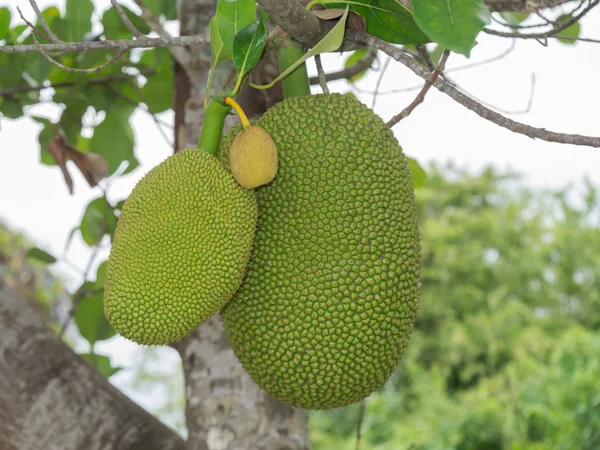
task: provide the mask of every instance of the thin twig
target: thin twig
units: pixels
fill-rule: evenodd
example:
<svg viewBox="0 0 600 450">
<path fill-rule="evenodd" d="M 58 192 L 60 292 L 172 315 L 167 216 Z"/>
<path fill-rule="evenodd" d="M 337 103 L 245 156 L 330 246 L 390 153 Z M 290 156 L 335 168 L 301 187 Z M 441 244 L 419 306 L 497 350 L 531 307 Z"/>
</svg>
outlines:
<svg viewBox="0 0 600 450">
<path fill-rule="evenodd" d="M 324 94 L 328 94 L 330 93 L 329 89 L 327 85 L 326 76 L 323 67 L 321 59 L 321 57 L 319 54 L 315 55 L 315 61 L 317 69 L 319 81 L 319 83 L 322 89 Z"/>
<path fill-rule="evenodd" d="M 514 33 L 504 32 L 486 28 L 482 30 L 489 34 L 504 37 L 511 37 L 525 39 L 546 39 L 552 37 L 558 36 L 558 34 L 576 23 L 600 2 L 600 0 L 590 0 L 589 4 L 581 11 L 577 14 L 572 16 L 570 19 L 546 32 L 525 34 L 521 33 Z"/>
<path fill-rule="evenodd" d="M 416 107 L 423 102 L 427 93 L 444 69 L 447 60 L 450 54 L 450 50 L 445 49 L 439 63 L 435 69 L 426 80 L 421 90 L 412 102 L 398 114 L 393 117 L 385 125 L 391 128 L 405 118 L 409 116 Z"/>
<path fill-rule="evenodd" d="M 135 37 L 139 39 L 145 37 L 133 24 L 127 16 L 125 12 L 119 3 L 115 0 L 111 0 L 111 3 L 117 12 L 122 21 L 126 27 Z"/>
<path fill-rule="evenodd" d="M 346 68 L 339 71 L 325 74 L 325 78 L 327 82 L 345 79 L 350 79 L 365 70 L 371 67 L 377 56 L 377 49 L 369 48 L 365 56 L 354 64 Z M 313 85 L 319 84 L 319 76 L 315 76 L 310 78 L 310 84 Z"/>
<path fill-rule="evenodd" d="M 139 75 L 150 75 L 157 72 L 153 69 L 139 71 L 139 74 L 130 75 L 126 74 L 117 76 L 112 76 L 101 78 L 92 78 L 84 81 L 83 83 L 79 82 L 60 82 L 52 84 L 48 84 L 39 86 L 19 86 L 0 90 L 0 98 L 7 97 L 21 93 L 41 91 L 45 89 L 56 89 L 72 87 L 76 85 L 111 84 L 110 83 L 126 81 L 136 77 Z"/>
<path fill-rule="evenodd" d="M 0 53 L 29 53 L 40 52 L 40 48 L 47 52 L 78 53 L 98 50 L 117 49 L 126 51 L 136 48 L 158 48 L 175 46 L 180 47 L 202 44 L 209 44 L 210 40 L 208 36 L 202 35 L 195 35 L 193 36 L 183 36 L 167 38 L 146 38 L 134 40 L 110 40 L 82 42 L 65 42 L 49 44 L 36 44 L 0 46 Z"/>
<path fill-rule="evenodd" d="M 152 13 L 143 0 L 133 0 L 141 10 L 143 19 L 150 29 L 158 35 L 162 39 L 173 39 L 164 28 L 157 17 Z M 168 46 L 168 49 L 175 60 L 188 72 L 191 59 L 188 51 L 184 48 Z"/>
<path fill-rule="evenodd" d="M 359 415 L 357 423 L 356 440 L 356 445 L 355 449 L 360 450 L 360 446 L 362 427 L 364 420 L 366 401 L 366 399 L 363 399 L 360 404 Z"/>
<path fill-rule="evenodd" d="M 421 44 L 418 44 L 415 46 L 420 56 L 423 60 L 428 70 L 433 72 L 435 70 L 435 66 L 427 49 L 425 45 Z"/>
<path fill-rule="evenodd" d="M 600 137 L 555 132 L 521 123 L 508 118 L 480 104 L 439 77 L 433 85 L 440 91 L 444 93 L 460 104 L 464 106 L 483 118 L 516 133 L 524 135 L 534 139 L 540 139 L 551 142 L 596 147 L 600 147 Z M 374 46 L 387 54 L 395 60 L 401 63 L 423 79 L 427 79 L 429 72 L 408 56 L 392 45 L 361 31 L 353 30 L 347 30 L 347 37 L 354 42 L 365 45 Z"/>
<path fill-rule="evenodd" d="M 47 22 L 40 11 L 38 6 L 34 0 L 28 0 L 37 17 L 48 36 L 48 40 L 53 43 L 59 43 L 63 41 L 55 35 L 49 26 Z"/>
<path fill-rule="evenodd" d="M 373 95 L 371 107 L 371 109 L 374 109 L 376 104 L 377 99 L 379 95 L 379 91 L 381 83 L 391 61 L 391 58 L 388 58 L 385 62 L 380 73 L 378 77 Z"/>
</svg>

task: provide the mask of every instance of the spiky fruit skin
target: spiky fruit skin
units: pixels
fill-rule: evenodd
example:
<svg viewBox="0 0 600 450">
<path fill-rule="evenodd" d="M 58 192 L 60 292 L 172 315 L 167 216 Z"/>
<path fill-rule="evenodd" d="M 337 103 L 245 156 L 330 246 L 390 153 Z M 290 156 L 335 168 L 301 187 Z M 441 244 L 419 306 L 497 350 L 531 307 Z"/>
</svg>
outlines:
<svg viewBox="0 0 600 450">
<path fill-rule="evenodd" d="M 258 211 L 254 193 L 239 186 L 217 158 L 200 149 L 187 149 L 173 155 L 147 173 L 135 187 L 123 206 L 115 233 L 107 268 L 104 299 L 105 315 L 115 330 L 125 337 L 140 344 L 151 345 L 164 345 L 181 339 L 213 315 L 229 301 L 241 283 L 249 258 L 253 242 Z"/>
<path fill-rule="evenodd" d="M 420 236 L 412 181 L 407 162 L 395 137 L 380 118 L 364 105 L 348 96 L 334 94 L 297 97 L 285 100 L 267 112 L 257 123 L 271 135 L 279 150 L 279 172 L 271 184 L 256 189 L 260 212 L 253 253 L 244 282 L 232 300 L 221 313 L 234 352 L 254 381 L 271 395 L 296 407 L 311 409 L 325 409 L 345 406 L 360 401 L 382 386 L 393 372 L 410 337 L 419 306 L 421 261 Z M 220 158 L 227 162 L 227 151 L 239 128 L 222 137 Z"/>
<path fill-rule="evenodd" d="M 251 125 L 243 130 L 236 136 L 231 145 L 229 152 L 229 163 L 232 175 L 240 185 L 248 189 L 252 189 L 269 183 L 275 178 L 278 168 L 278 152 L 275 143 L 268 133 L 263 129 L 255 125 Z"/>
</svg>

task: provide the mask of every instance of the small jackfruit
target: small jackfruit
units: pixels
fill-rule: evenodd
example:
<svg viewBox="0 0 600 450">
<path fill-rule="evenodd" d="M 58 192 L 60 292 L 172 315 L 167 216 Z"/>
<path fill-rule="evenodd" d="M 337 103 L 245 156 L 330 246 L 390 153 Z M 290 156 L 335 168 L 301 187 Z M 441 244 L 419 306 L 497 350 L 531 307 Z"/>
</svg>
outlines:
<svg viewBox="0 0 600 450">
<path fill-rule="evenodd" d="M 229 152 L 229 162 L 231 171 L 233 176 L 240 185 L 248 189 L 252 189 L 269 183 L 275 178 L 278 168 L 278 154 L 276 146 L 270 135 L 263 129 L 257 126 L 251 125 L 244 129 L 236 136 L 231 145 Z"/>
<path fill-rule="evenodd" d="M 406 158 L 393 134 L 383 121 L 367 107 L 349 96 L 332 94 L 296 97 L 285 100 L 268 111 L 256 124 L 271 135 L 279 151 L 279 171 L 272 183 L 255 189 L 260 210 L 253 254 L 242 286 L 221 313 L 232 348 L 243 366 L 258 385 L 276 398 L 300 408 L 323 409 L 345 406 L 360 401 L 382 386 L 393 372 L 409 340 L 419 306 L 421 262 L 419 229 L 412 181 Z M 225 134 L 221 142 L 220 157 L 226 164 L 231 144 L 240 128 Z"/>
<path fill-rule="evenodd" d="M 123 336 L 140 344 L 163 345 L 181 339 L 213 315 L 228 302 L 241 283 L 252 248 L 258 211 L 254 193 L 239 186 L 217 158 L 201 149 L 187 149 L 173 155 L 147 173 L 135 187 L 123 206 L 118 222 L 107 267 L 104 300 L 105 315 L 113 327 Z"/>
</svg>

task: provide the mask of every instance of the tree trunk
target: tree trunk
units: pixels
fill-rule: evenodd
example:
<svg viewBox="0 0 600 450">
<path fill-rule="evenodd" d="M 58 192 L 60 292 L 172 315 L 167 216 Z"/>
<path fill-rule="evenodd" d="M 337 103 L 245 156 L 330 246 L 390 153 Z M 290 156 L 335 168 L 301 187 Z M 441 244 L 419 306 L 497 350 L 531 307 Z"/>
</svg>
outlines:
<svg viewBox="0 0 600 450">
<path fill-rule="evenodd" d="M 184 450 L 185 442 L 154 417 L 135 404 L 113 386 L 93 368 L 86 363 L 69 348 L 44 324 L 39 315 L 27 301 L 20 298 L 6 286 L 0 278 L 0 450 Z"/>
<path fill-rule="evenodd" d="M 195 332 L 175 346 L 181 355 L 185 375 L 186 417 L 189 435 L 187 450 L 245 450 L 308 449 L 308 429 L 306 413 L 274 399 L 261 390 L 248 376 L 235 357 L 230 347 L 219 316 L 215 316 Z M 192 65 L 186 69 L 176 66 L 175 87 L 175 109 L 176 138 L 175 151 L 197 145 L 204 112 L 202 108 L 210 63 L 210 50 L 208 45 L 190 51 L 193 55 Z M 208 34 L 208 24 L 215 11 L 216 0 L 182 0 L 179 4 L 180 31 L 182 35 Z M 270 106 L 281 99 L 280 86 L 265 92 L 243 89 L 237 99 L 250 117 L 260 115 Z M 270 81 L 278 72 L 277 61 L 272 53 L 261 63 L 258 75 Z M 225 65 L 225 69 L 218 69 L 213 79 L 214 86 L 222 86 L 231 68 Z"/>
</svg>

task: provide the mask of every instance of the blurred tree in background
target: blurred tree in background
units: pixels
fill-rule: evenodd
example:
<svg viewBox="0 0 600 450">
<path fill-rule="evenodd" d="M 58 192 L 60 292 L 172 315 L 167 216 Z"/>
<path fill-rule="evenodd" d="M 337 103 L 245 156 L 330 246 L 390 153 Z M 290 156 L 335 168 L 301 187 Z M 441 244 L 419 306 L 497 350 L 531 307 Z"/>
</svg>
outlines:
<svg viewBox="0 0 600 450">
<path fill-rule="evenodd" d="M 417 190 L 424 248 L 424 272 L 421 309 L 414 334 L 395 376 L 382 391 L 367 399 L 362 428 L 361 449 L 385 450 L 595 450 L 600 448 L 600 293 L 600 235 L 598 228 L 600 205 L 595 187 L 588 185 L 581 198 L 571 189 L 553 193 L 536 193 L 520 186 L 515 175 L 502 175 L 490 168 L 476 176 L 452 167 L 441 169 L 430 168 L 426 187 Z M 355 449 L 360 404 L 345 409 L 313 413 L 310 420 L 313 449 Z"/>
</svg>

